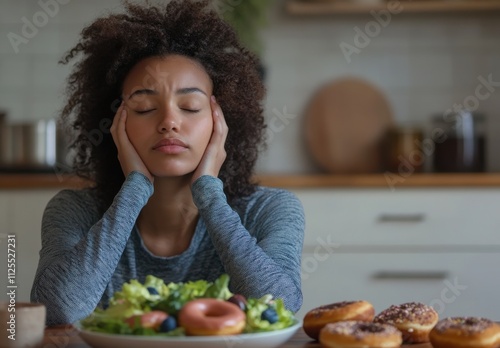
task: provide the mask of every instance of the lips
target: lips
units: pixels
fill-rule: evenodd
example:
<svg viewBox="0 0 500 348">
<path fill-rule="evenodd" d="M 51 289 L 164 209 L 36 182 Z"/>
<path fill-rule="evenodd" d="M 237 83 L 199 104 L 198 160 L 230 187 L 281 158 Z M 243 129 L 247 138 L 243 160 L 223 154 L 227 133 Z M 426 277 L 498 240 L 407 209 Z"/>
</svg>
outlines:
<svg viewBox="0 0 500 348">
<path fill-rule="evenodd" d="M 154 145 L 153 149 L 157 149 L 161 147 L 170 146 L 178 146 L 187 148 L 187 145 L 179 139 L 172 138 L 170 139 L 164 139 L 160 140 L 157 144 Z"/>
<path fill-rule="evenodd" d="M 163 139 L 161 140 L 153 146 L 153 150 L 161 151 L 162 152 L 168 154 L 177 154 L 186 150 L 188 147 L 184 142 L 178 139 L 172 138 L 168 138 L 170 139 Z"/>
</svg>

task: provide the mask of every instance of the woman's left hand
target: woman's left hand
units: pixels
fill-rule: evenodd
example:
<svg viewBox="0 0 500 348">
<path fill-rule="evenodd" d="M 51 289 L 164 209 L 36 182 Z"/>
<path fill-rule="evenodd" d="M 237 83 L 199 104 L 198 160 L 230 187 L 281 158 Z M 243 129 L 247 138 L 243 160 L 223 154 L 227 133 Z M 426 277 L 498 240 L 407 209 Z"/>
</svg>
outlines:
<svg viewBox="0 0 500 348">
<path fill-rule="evenodd" d="M 213 121 L 213 129 L 210 141 L 209 142 L 202 158 L 192 177 L 191 183 L 194 183 L 200 176 L 207 175 L 218 177 L 220 169 L 226 158 L 226 152 L 224 147 L 228 132 L 228 128 L 223 115 L 222 110 L 216 101 L 214 95 L 211 98 L 211 106 Z"/>
</svg>

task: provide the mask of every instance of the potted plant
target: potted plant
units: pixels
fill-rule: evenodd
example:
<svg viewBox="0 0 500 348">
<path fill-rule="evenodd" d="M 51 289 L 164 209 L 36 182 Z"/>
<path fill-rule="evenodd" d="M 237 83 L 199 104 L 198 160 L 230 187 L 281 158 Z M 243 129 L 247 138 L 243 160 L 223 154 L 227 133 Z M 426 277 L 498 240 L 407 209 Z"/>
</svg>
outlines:
<svg viewBox="0 0 500 348">
<path fill-rule="evenodd" d="M 248 49 L 256 54 L 260 58 L 263 50 L 263 46 L 259 31 L 267 24 L 267 19 L 268 11 L 273 2 L 268 0 L 215 0 L 219 2 L 219 10 L 222 16 L 236 31 L 243 45 Z M 260 71 L 261 75 L 264 76 L 264 68 L 261 62 Z"/>
</svg>

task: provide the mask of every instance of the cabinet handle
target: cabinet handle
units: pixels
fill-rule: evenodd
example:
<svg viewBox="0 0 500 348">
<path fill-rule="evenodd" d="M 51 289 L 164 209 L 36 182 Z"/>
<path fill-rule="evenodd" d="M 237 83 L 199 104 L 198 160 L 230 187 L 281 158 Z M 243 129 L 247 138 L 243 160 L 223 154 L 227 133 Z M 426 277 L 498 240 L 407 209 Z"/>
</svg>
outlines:
<svg viewBox="0 0 500 348">
<path fill-rule="evenodd" d="M 379 223 L 420 223 L 424 221 L 425 219 L 425 214 L 421 213 L 416 213 L 418 214 L 381 214 L 377 219 Z"/>
<path fill-rule="evenodd" d="M 380 271 L 375 273 L 370 277 L 375 280 L 443 280 L 448 278 L 448 271 Z"/>
</svg>

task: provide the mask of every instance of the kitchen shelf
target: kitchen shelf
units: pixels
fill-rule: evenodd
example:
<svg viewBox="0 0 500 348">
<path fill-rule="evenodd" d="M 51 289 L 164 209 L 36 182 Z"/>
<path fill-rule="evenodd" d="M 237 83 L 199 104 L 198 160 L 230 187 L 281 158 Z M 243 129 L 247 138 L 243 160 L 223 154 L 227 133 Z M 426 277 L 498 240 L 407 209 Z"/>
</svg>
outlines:
<svg viewBox="0 0 500 348">
<path fill-rule="evenodd" d="M 326 174 L 293 175 L 287 174 L 279 175 L 275 174 L 257 175 L 256 180 L 263 186 L 290 188 L 326 188 L 330 187 L 343 188 L 391 188 L 391 181 L 383 174 L 330 175 Z M 394 188 L 431 187 L 500 187 L 500 173 L 434 174 L 414 174 L 400 180 L 396 180 L 392 182 Z M 0 189 L 48 189 L 81 188 L 89 186 L 89 182 L 73 176 L 66 175 L 58 176 L 54 174 L 0 174 Z"/>
<path fill-rule="evenodd" d="M 0 174 L 0 189 L 47 189 L 80 188 L 91 185 L 90 183 L 78 177 L 67 175 L 45 174 L 17 174 L 9 173 L 7 174 Z"/>
<path fill-rule="evenodd" d="M 397 188 L 401 187 L 405 188 L 418 187 L 500 187 L 500 173 L 455 174 L 414 174 L 404 178 L 399 176 L 400 180 L 395 180 L 383 174 L 332 175 L 325 174 L 301 175 L 262 175 L 258 176 L 259 182 L 265 186 L 289 188 L 326 188 L 330 187 L 347 188 Z"/>
<path fill-rule="evenodd" d="M 317 15 L 340 14 L 366 14 L 374 11 L 387 10 L 393 8 L 397 10 L 397 14 L 412 13 L 458 13 L 485 12 L 500 11 L 500 1 L 496 0 L 431 0 L 409 1 L 411 0 L 381 2 L 372 4 L 351 2 L 346 0 L 318 0 L 314 1 L 296 0 L 288 0 L 286 4 L 286 12 L 293 15 Z"/>
</svg>

